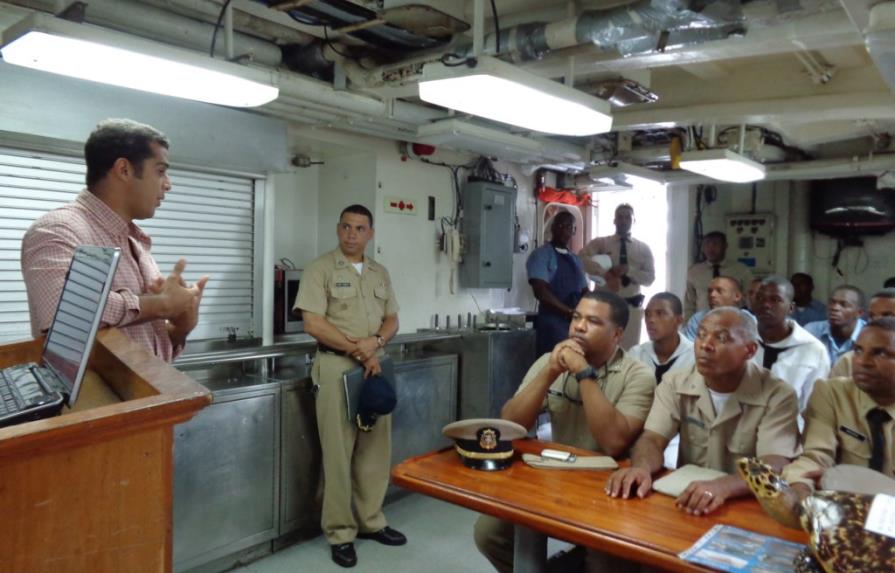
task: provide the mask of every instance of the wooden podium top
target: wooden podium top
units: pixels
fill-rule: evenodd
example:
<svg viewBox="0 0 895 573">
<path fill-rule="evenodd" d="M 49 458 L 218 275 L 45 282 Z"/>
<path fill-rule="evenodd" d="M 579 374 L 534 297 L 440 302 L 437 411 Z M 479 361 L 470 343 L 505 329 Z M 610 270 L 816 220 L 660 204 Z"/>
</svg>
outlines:
<svg viewBox="0 0 895 573">
<path fill-rule="evenodd" d="M 108 439 L 115 436 L 160 426 L 171 425 L 188 420 L 200 409 L 211 403 L 211 393 L 204 387 L 155 356 L 145 347 L 134 342 L 116 328 L 110 328 L 99 332 L 87 367 L 100 377 L 120 401 L 99 407 L 86 409 L 78 408 L 56 417 L 0 428 L 0 461 L 10 456 L 28 455 Z M 26 362 L 39 362 L 42 352 L 43 338 L 0 346 L 0 367 Z"/>
<path fill-rule="evenodd" d="M 679 559 L 676 555 L 688 548 L 716 524 L 726 524 L 800 543 L 807 542 L 807 536 L 802 532 L 786 528 L 772 520 L 752 497 L 733 500 L 708 517 L 691 516 L 675 507 L 673 498 L 653 492 L 647 498 L 626 500 L 611 498 L 604 493 L 604 485 L 612 471 L 561 470 L 534 469 L 520 461 L 521 453 L 537 453 L 546 447 L 575 451 L 581 455 L 594 455 L 590 452 L 534 440 L 521 440 L 514 443 L 517 458 L 512 466 L 504 471 L 489 472 L 474 470 L 464 466 L 453 448 L 430 453 L 406 460 L 392 470 L 392 480 L 396 485 L 522 525 L 551 536 L 673 571 L 709 571 L 699 566 Z"/>
</svg>

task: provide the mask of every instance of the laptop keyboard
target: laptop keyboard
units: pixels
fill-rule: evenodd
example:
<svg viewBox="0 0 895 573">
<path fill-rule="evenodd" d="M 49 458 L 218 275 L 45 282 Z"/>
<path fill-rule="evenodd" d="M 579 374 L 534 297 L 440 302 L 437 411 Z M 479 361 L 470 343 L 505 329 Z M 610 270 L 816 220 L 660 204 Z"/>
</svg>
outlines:
<svg viewBox="0 0 895 573">
<path fill-rule="evenodd" d="M 8 375 L 4 368 L 0 372 L 0 415 L 16 412 L 21 409 L 22 402 L 16 387 Z"/>
</svg>

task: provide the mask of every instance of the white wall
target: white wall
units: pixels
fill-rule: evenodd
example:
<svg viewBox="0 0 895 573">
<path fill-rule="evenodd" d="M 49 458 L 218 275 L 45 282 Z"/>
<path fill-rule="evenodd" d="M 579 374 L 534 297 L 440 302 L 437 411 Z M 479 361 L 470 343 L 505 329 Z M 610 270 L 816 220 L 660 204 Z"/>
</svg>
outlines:
<svg viewBox="0 0 895 573">
<path fill-rule="evenodd" d="M 392 277 L 400 306 L 401 332 L 410 332 L 430 326 L 432 314 L 451 315 L 454 324 L 457 314 L 477 313 L 481 310 L 511 306 L 535 309 L 534 299 L 527 281 L 524 264 L 529 253 L 514 254 L 514 280 L 512 289 L 450 289 L 452 264 L 436 247 L 441 218 L 453 212 L 453 193 L 449 169 L 412 160 L 403 160 L 395 142 L 338 133 L 293 129 L 292 148 L 309 150 L 326 163 L 319 168 L 317 180 L 317 203 L 306 199 L 304 190 L 295 198 L 282 199 L 290 178 L 295 186 L 305 185 L 309 191 L 314 184 L 313 177 L 307 176 L 300 182 L 296 173 L 278 176 L 276 230 L 277 258 L 283 253 L 301 266 L 337 245 L 335 226 L 341 208 L 356 202 L 368 206 L 375 215 L 375 236 L 366 252 L 387 267 Z M 531 179 L 512 164 L 497 163 L 498 170 L 511 173 L 518 183 L 517 210 L 521 226 L 533 236 L 536 203 L 533 196 Z M 399 197 L 412 200 L 419 207 L 417 216 L 385 212 L 385 197 Z M 469 162 L 470 156 L 439 151 L 431 160 L 456 164 Z M 293 229 L 289 221 L 304 221 L 317 220 L 316 244 L 311 232 Z M 436 197 L 435 221 L 427 220 L 428 196 Z"/>
<path fill-rule="evenodd" d="M 287 165 L 287 125 L 285 121 L 245 111 L 90 82 L 32 70 L 0 62 L 0 133 L 4 139 L 28 141 L 34 139 L 79 143 L 71 148 L 79 154 L 82 144 L 99 121 L 108 118 L 127 118 L 152 125 L 166 133 L 171 141 L 171 161 L 176 165 L 203 168 L 225 169 L 260 174 L 270 171 L 283 171 Z"/>
<path fill-rule="evenodd" d="M 756 212 L 774 212 L 777 216 L 775 247 L 778 273 L 788 277 L 795 272 L 806 272 L 814 277 L 816 298 L 825 301 L 833 287 L 846 283 L 855 284 L 869 296 L 880 289 L 885 279 L 895 275 L 895 233 L 879 237 L 864 237 L 864 248 L 850 247 L 844 250 L 839 263 L 840 274 L 830 266 L 836 246 L 835 239 L 809 229 L 810 183 L 803 181 L 777 181 L 757 184 Z M 751 211 L 751 185 L 719 185 L 717 201 L 703 209 L 703 231 L 723 230 L 724 216 L 729 213 L 745 213 Z M 690 189 L 688 244 L 692 244 L 692 229 L 695 210 L 695 185 Z M 692 246 L 687 260 L 692 262 Z M 808 194 L 800 199 L 796 194 Z"/>
<path fill-rule="evenodd" d="M 316 256 L 318 240 L 318 230 L 321 225 L 318 220 L 318 197 L 320 170 L 318 165 L 303 169 L 299 169 L 286 173 L 279 173 L 271 176 L 275 191 L 274 236 L 274 257 L 277 262 L 282 258 L 289 258 L 297 268 L 302 268 Z"/>
</svg>

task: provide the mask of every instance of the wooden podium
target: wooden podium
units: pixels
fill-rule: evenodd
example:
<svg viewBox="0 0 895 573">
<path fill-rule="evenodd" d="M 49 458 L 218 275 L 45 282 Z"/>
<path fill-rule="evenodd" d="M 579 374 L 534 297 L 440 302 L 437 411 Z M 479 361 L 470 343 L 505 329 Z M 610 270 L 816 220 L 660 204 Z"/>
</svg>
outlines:
<svg viewBox="0 0 895 573">
<path fill-rule="evenodd" d="M 210 392 L 113 328 L 99 333 L 89 365 L 95 376 L 85 381 L 76 408 L 59 416 L 0 429 L 0 569 L 5 573 L 106 573 L 170 572 L 172 568 L 172 510 L 173 426 L 189 419 L 212 401 Z M 0 346 L 0 367 L 40 359 L 43 339 Z"/>
</svg>

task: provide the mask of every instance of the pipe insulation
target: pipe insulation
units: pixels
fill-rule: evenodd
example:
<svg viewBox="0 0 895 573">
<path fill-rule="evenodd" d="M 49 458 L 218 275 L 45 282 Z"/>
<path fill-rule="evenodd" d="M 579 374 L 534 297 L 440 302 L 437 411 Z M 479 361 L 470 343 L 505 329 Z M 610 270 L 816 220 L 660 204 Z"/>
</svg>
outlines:
<svg viewBox="0 0 895 573">
<path fill-rule="evenodd" d="M 197 50 L 208 53 L 214 30 L 214 25 L 162 10 L 148 4 L 131 0 L 90 0 L 85 11 L 85 22 L 129 33 L 159 42 Z M 250 55 L 253 61 L 271 67 L 277 67 L 281 61 L 281 52 L 279 47 L 272 43 L 246 34 L 234 32 L 233 47 L 236 56 Z M 223 25 L 218 32 L 218 40 L 215 53 L 217 57 L 226 58 L 226 49 L 224 39 Z M 28 5 L 27 1 L 19 4 Z"/>
<path fill-rule="evenodd" d="M 739 0 L 721 0 L 705 4 L 700 11 L 690 10 L 690 2 L 679 0 L 644 0 L 609 10 L 588 10 L 576 17 L 549 23 L 527 23 L 500 31 L 501 52 L 510 52 L 520 61 L 537 60 L 552 51 L 584 44 L 592 44 L 607 50 L 614 49 L 624 56 L 654 51 L 663 32 L 668 32 L 664 47 L 671 48 L 725 38 L 733 34 L 742 32 L 744 20 Z M 495 34 L 486 36 L 484 54 L 495 54 Z M 467 47 L 465 55 L 471 55 L 471 47 Z"/>
</svg>

